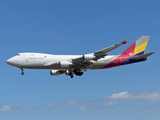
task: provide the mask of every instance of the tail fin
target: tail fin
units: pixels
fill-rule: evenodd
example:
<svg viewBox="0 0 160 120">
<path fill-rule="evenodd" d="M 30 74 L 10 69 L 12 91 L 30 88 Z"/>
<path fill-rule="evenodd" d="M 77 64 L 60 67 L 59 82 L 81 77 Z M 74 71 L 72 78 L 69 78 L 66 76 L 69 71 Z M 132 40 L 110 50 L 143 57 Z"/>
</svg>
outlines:
<svg viewBox="0 0 160 120">
<path fill-rule="evenodd" d="M 143 55 L 147 45 L 148 44 L 149 36 L 143 36 L 141 37 L 127 49 L 120 55 L 130 57 L 132 56 Z"/>
</svg>

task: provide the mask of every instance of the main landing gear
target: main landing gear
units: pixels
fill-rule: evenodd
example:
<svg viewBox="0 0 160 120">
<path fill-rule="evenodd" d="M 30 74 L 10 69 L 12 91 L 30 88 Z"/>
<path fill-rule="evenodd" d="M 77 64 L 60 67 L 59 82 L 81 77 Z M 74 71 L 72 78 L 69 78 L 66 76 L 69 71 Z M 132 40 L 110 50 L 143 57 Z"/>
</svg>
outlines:
<svg viewBox="0 0 160 120">
<path fill-rule="evenodd" d="M 80 70 L 74 69 L 73 71 L 71 70 L 67 71 L 66 74 L 67 75 L 71 76 L 69 77 L 72 78 L 73 78 L 75 73 L 76 76 L 82 76 L 84 73 Z"/>
<path fill-rule="evenodd" d="M 84 73 L 80 70 L 78 70 L 74 69 L 73 72 L 74 72 L 76 76 L 82 76 Z"/>
<path fill-rule="evenodd" d="M 23 68 L 20 68 L 22 72 L 21 71 L 21 75 L 24 75 L 24 71 Z"/>
<path fill-rule="evenodd" d="M 66 75 L 69 75 L 71 79 L 72 78 L 75 77 L 73 75 L 75 74 L 72 72 L 67 73 L 66 71 Z"/>
<path fill-rule="evenodd" d="M 70 74 L 70 78 L 73 78 L 75 76 L 71 75 Z"/>
</svg>

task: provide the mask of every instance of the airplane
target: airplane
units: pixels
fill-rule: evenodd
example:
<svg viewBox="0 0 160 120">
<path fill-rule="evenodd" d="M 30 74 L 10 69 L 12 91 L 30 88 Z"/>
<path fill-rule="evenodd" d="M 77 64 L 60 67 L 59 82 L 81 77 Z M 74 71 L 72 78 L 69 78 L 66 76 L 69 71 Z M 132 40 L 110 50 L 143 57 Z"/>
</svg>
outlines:
<svg viewBox="0 0 160 120">
<path fill-rule="evenodd" d="M 7 60 L 6 63 L 10 65 L 21 69 L 21 74 L 24 75 L 24 69 L 45 69 L 50 70 L 50 75 L 56 75 L 65 74 L 71 77 L 73 79 L 74 75 L 79 76 L 83 75 L 84 71 L 98 69 L 105 69 L 120 66 L 138 62 L 144 61 L 148 58 L 147 57 L 155 53 L 156 52 L 152 52 L 144 54 L 144 52 L 148 43 L 149 37 L 150 36 L 142 36 L 128 48 L 125 51 L 118 55 L 111 55 L 105 54 L 127 43 L 128 41 L 129 40 L 125 40 L 120 43 L 98 51 L 92 53 L 81 55 L 57 55 L 38 53 L 19 53 L 15 56 Z"/>
</svg>

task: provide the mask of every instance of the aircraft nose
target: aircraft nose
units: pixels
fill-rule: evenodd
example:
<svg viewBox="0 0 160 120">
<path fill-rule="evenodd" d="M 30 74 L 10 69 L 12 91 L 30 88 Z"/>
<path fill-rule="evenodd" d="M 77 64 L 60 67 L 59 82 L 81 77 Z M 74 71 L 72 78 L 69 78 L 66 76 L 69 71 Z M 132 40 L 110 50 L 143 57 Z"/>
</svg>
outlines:
<svg viewBox="0 0 160 120">
<path fill-rule="evenodd" d="M 14 65 L 16 61 L 15 62 L 14 58 L 11 58 L 7 60 L 6 63 L 10 65 Z"/>
<path fill-rule="evenodd" d="M 7 64 L 11 64 L 12 62 L 11 58 L 10 60 L 9 58 L 6 62 Z"/>
</svg>

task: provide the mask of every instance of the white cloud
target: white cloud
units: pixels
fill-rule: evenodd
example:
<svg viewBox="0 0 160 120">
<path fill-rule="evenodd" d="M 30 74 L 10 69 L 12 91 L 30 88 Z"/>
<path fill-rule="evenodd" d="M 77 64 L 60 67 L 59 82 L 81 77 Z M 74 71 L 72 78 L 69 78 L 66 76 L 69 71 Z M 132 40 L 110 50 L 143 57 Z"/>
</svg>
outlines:
<svg viewBox="0 0 160 120">
<path fill-rule="evenodd" d="M 65 105 L 73 105 L 80 104 L 84 101 L 73 100 L 69 100 L 71 101 L 67 101 L 60 104 L 60 105 L 64 106 Z"/>
<path fill-rule="evenodd" d="M 131 95 L 126 91 L 124 92 L 119 93 L 115 94 L 113 94 L 108 98 L 111 99 L 127 99 L 131 97 Z"/>
<path fill-rule="evenodd" d="M 0 111 L 9 111 L 14 110 L 9 106 L 4 106 L 4 107 L 0 109 Z"/>
<path fill-rule="evenodd" d="M 87 106 L 83 106 L 79 108 L 79 110 L 84 111 L 88 109 L 88 107 Z"/>
<path fill-rule="evenodd" d="M 152 106 L 147 105 L 145 106 L 141 106 L 138 108 L 143 109 L 152 108 L 156 108 L 160 106 L 158 105 L 150 105 Z"/>
<path fill-rule="evenodd" d="M 11 111 L 19 109 L 28 109 L 33 107 L 29 105 L 25 106 L 12 106 L 14 107 L 10 106 L 5 106 L 1 108 L 0 107 L 0 111 L 5 111 L 3 112 Z"/>
<path fill-rule="evenodd" d="M 25 106 L 20 107 L 23 109 L 28 109 L 33 107 L 29 105 Z"/>
<path fill-rule="evenodd" d="M 120 104 L 119 102 L 115 102 L 116 99 L 116 101 L 119 100 L 144 100 L 160 102 L 160 91 L 158 92 L 151 92 L 135 93 L 130 93 L 127 91 L 123 91 L 125 92 L 115 93 L 109 96 L 104 96 L 103 99 L 87 100 L 72 100 L 63 102 L 58 105 L 63 106 L 69 105 L 67 106 L 77 105 L 81 105 L 83 106 L 77 109 L 80 110 L 86 110 L 89 108 L 86 106 L 84 106 L 89 104 L 93 106 L 94 105 L 101 103 L 101 101 L 108 100 L 112 100 L 112 101 L 100 106 L 107 107 L 115 106 Z M 9 106 L 7 105 L 5 106 L 1 108 L 0 107 L 0 111 L 11 111 L 19 109 L 23 110 L 27 109 L 36 108 L 30 105 L 22 106 Z M 43 107 L 51 106 L 55 106 L 55 103 L 51 102 L 47 104 L 42 106 Z M 156 106 L 152 107 L 154 108 L 158 107 Z M 143 106 L 142 107 L 143 109 Z"/>
<path fill-rule="evenodd" d="M 111 101 L 111 102 L 105 104 L 104 107 L 108 107 L 115 106 L 119 104 L 120 103 L 116 102 Z"/>
<path fill-rule="evenodd" d="M 96 100 L 91 100 L 89 101 L 90 100 L 86 101 L 81 100 L 83 101 L 77 100 L 72 100 L 64 102 L 63 101 L 60 105 L 62 106 L 67 105 L 71 105 L 84 104 L 94 104 L 98 101 Z"/>
<path fill-rule="evenodd" d="M 147 92 L 136 94 L 138 93 L 129 93 L 128 91 L 124 91 L 124 92 L 112 94 L 112 95 L 108 97 L 108 96 L 103 97 L 106 99 L 124 99 L 139 100 L 143 100 L 156 101 L 160 101 L 160 92 Z"/>
<path fill-rule="evenodd" d="M 52 102 L 51 102 L 47 104 L 45 105 L 47 106 L 52 106 L 56 105 Z"/>
</svg>

